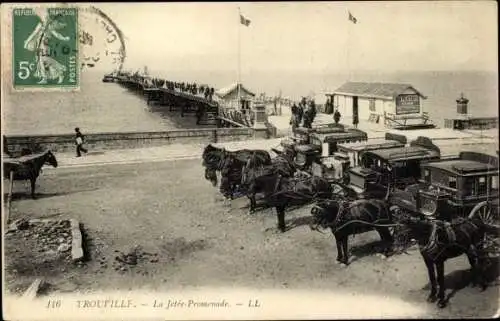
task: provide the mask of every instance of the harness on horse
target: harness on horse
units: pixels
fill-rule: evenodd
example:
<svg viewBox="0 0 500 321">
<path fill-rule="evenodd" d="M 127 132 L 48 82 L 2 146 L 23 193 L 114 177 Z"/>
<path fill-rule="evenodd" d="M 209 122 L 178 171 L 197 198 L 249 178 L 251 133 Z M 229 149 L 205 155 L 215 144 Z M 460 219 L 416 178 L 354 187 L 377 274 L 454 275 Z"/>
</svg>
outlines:
<svg viewBox="0 0 500 321">
<path fill-rule="evenodd" d="M 360 202 L 358 201 L 353 201 L 355 202 L 351 202 L 349 206 L 346 207 L 344 202 L 339 208 L 339 211 L 336 217 L 333 225 L 336 226 L 341 223 L 342 223 L 346 216 L 350 213 L 352 209 L 358 207 Z M 372 220 L 374 219 L 368 211 L 366 211 Z"/>
<path fill-rule="evenodd" d="M 444 249 L 438 252 L 439 248 L 439 245 L 447 244 L 446 248 L 453 245 L 461 246 L 456 242 L 456 234 L 451 223 L 443 221 L 437 220 L 433 220 L 431 224 L 432 224 L 432 229 L 429 238 L 428 242 L 425 246 L 420 249 L 420 252 L 425 254 L 431 257 L 438 257 Z M 446 238 L 445 243 L 440 243 L 439 236 L 439 230 L 443 230 L 446 234 Z M 464 231 L 467 235 L 469 234 Z"/>
<path fill-rule="evenodd" d="M 278 176 L 278 179 L 276 181 L 275 188 L 274 186 L 273 194 L 277 194 L 276 193 L 281 182 L 282 176 L 280 173 Z"/>
</svg>

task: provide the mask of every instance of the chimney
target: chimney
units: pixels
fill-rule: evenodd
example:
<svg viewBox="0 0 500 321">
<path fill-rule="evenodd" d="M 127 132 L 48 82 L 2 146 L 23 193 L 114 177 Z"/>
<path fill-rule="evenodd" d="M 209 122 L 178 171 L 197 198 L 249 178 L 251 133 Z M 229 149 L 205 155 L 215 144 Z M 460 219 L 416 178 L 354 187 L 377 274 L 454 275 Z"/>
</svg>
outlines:
<svg viewBox="0 0 500 321">
<path fill-rule="evenodd" d="M 468 99 L 464 97 L 463 93 L 461 93 L 461 97 L 460 98 L 456 100 L 457 104 L 457 113 L 460 115 L 467 115 L 468 111 L 468 104 L 469 100 Z"/>
</svg>

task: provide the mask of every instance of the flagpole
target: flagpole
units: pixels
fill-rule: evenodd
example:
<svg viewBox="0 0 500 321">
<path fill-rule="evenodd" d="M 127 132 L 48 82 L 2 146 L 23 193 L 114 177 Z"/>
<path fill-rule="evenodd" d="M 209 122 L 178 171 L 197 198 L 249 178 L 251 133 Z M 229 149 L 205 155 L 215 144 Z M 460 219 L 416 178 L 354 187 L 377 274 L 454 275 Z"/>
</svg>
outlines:
<svg viewBox="0 0 500 321">
<path fill-rule="evenodd" d="M 241 75 L 241 13 L 239 5 L 238 7 L 238 63 L 238 67 L 237 82 L 238 100 L 237 104 L 239 107 L 241 103 L 240 99 L 241 95 L 240 93 Z"/>
<path fill-rule="evenodd" d="M 350 61 L 351 43 L 351 31 L 352 25 L 351 27 L 352 21 L 348 20 L 348 31 L 347 56 L 347 64 L 348 70 L 347 81 L 350 81 L 351 79 L 351 70 Z M 349 16 L 351 15 L 350 12 L 348 12 Z"/>
</svg>

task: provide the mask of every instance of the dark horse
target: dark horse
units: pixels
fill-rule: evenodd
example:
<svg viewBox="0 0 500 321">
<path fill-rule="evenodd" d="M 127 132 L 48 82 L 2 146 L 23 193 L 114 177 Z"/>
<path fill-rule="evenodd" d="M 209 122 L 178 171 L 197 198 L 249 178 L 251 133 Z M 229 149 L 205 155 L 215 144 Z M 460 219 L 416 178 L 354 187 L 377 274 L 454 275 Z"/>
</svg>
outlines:
<svg viewBox="0 0 500 321">
<path fill-rule="evenodd" d="M 4 178 L 10 179 L 10 172 L 13 171 L 13 180 L 30 180 L 31 186 L 31 195 L 34 200 L 35 198 L 35 184 L 43 165 L 47 164 L 57 168 L 58 164 L 56 158 L 51 151 L 45 151 L 45 152 L 27 155 L 16 158 L 5 158 L 3 162 Z"/>
<path fill-rule="evenodd" d="M 221 171 L 221 192 L 227 197 L 232 198 L 235 190 L 238 185 L 241 185 L 241 170 L 249 158 L 255 157 L 259 164 L 271 164 L 271 158 L 269 153 L 264 150 L 254 150 L 244 149 L 232 152 L 209 144 L 205 148 L 202 155 L 203 165 L 205 168 L 205 178 L 211 182 L 215 187 L 218 183 L 216 171 Z"/>
<path fill-rule="evenodd" d="M 258 175 L 247 167 L 243 170 L 247 173 L 254 173 L 254 175 L 245 175 L 245 184 L 247 196 L 250 200 L 250 212 L 255 211 L 256 204 L 255 195 L 258 193 L 263 193 L 265 203 L 271 207 L 275 207 L 277 214 L 278 228 L 281 232 L 285 232 L 285 210 L 288 206 L 298 204 L 304 204 L 309 203 L 321 198 L 328 198 L 332 196 L 332 186 L 323 178 L 314 176 L 310 176 L 303 179 L 285 177 L 275 172 L 264 175 Z"/>
<path fill-rule="evenodd" d="M 243 168 L 242 173 L 242 177 L 241 182 L 244 187 L 248 187 L 255 177 L 261 176 L 272 175 L 277 174 L 288 178 L 293 177 L 297 169 L 291 160 L 285 155 L 279 155 L 271 160 L 271 164 L 264 164 L 259 160 L 255 154 L 249 158 Z M 256 209 L 254 205 L 252 208 L 252 199 L 255 206 L 255 193 L 246 195 L 249 197 L 251 204 L 250 208 L 250 212 L 252 212 Z M 253 191 L 256 193 L 259 191 L 255 190 Z"/>
<path fill-rule="evenodd" d="M 483 241 L 486 234 L 494 234 L 499 233 L 497 229 L 486 224 L 479 218 L 470 218 L 457 220 L 456 222 L 450 223 L 439 220 L 433 220 L 425 218 L 403 215 L 400 221 L 406 228 L 410 237 L 412 237 L 418 241 L 420 253 L 427 267 L 431 288 L 431 292 L 427 299 L 428 302 L 437 302 L 438 307 L 443 308 L 447 305 L 448 300 L 445 297 L 444 270 L 444 264 L 446 260 L 465 254 L 467 257 L 471 266 L 472 285 L 481 284 L 481 290 L 486 290 L 487 284 L 482 276 L 481 264 L 485 262 L 485 256 L 483 252 Z"/>
<path fill-rule="evenodd" d="M 392 223 L 392 216 L 386 201 L 375 199 L 364 199 L 356 200 L 351 202 L 344 199 L 340 200 L 326 200 L 320 202 L 310 210 L 313 217 L 313 224 L 310 229 L 317 230 L 319 226 L 325 229 L 330 228 L 336 239 L 337 251 L 337 261 L 344 264 L 349 264 L 348 240 L 348 236 L 375 230 L 379 233 L 381 240 L 386 244 L 385 253 L 388 254 L 392 251 L 393 237 L 389 229 L 386 225 Z"/>
</svg>

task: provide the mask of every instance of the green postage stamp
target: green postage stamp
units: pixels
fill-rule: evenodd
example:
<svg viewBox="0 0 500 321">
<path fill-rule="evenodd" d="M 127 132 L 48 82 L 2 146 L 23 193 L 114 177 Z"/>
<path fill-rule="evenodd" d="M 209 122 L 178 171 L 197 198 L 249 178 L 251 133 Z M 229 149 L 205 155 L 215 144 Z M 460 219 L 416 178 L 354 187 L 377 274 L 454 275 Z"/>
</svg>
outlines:
<svg viewBox="0 0 500 321">
<path fill-rule="evenodd" d="M 79 69 L 78 36 L 78 8 L 55 8 L 13 8 L 12 42 L 13 50 L 12 58 L 13 88 L 74 88 L 79 87 L 80 80 Z"/>
</svg>

